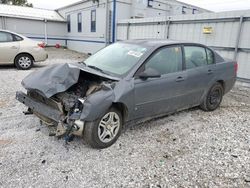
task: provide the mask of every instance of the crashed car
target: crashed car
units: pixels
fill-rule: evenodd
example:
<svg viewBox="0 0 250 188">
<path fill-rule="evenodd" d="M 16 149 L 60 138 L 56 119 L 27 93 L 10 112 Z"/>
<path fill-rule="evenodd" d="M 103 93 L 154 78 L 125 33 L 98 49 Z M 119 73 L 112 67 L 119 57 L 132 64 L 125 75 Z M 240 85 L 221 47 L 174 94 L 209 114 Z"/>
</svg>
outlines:
<svg viewBox="0 0 250 188">
<path fill-rule="evenodd" d="M 47 125 L 56 127 L 55 136 L 65 136 L 78 135 L 83 137 L 89 145 L 95 148 L 105 148 L 112 145 L 118 138 L 124 125 L 141 122 L 152 118 L 159 117 L 196 106 L 200 106 L 204 111 L 211 111 L 216 109 L 220 105 L 223 95 L 229 91 L 233 86 L 235 82 L 237 69 L 237 63 L 229 60 L 225 60 L 213 50 L 201 44 L 180 42 L 167 40 L 132 40 L 113 44 L 99 51 L 82 62 L 71 64 L 59 64 L 36 71 L 27 76 L 22 82 L 23 87 L 27 90 L 27 94 L 20 91 L 16 93 L 17 100 L 27 106 L 28 110 L 26 113 L 35 115 Z"/>
</svg>

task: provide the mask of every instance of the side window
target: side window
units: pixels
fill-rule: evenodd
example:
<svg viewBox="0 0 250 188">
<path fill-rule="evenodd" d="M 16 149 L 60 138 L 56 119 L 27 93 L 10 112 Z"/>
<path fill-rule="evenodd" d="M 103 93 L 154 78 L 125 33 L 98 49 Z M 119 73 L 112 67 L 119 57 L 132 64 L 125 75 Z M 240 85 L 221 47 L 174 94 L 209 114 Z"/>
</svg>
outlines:
<svg viewBox="0 0 250 188">
<path fill-rule="evenodd" d="M 91 32 L 96 32 L 96 10 L 91 10 Z"/>
<path fill-rule="evenodd" d="M 209 65 L 212 64 L 214 64 L 214 55 L 212 51 L 208 49 L 206 49 L 207 55 L 207 61 Z"/>
<path fill-rule="evenodd" d="M 205 48 L 196 46 L 186 46 L 184 47 L 185 55 L 186 69 L 190 69 L 206 65 L 207 64 L 207 60 Z"/>
<path fill-rule="evenodd" d="M 70 32 L 71 32 L 71 19 L 70 15 L 67 15 L 67 31 Z"/>
<path fill-rule="evenodd" d="M 161 49 L 157 52 L 147 61 L 145 65 L 145 69 L 149 69 L 150 68 L 154 69 L 160 73 L 162 75 L 170 73 L 177 72 L 182 70 L 182 52 L 180 47 L 174 46 L 176 47 L 168 47 Z"/>
<path fill-rule="evenodd" d="M 15 35 L 13 35 L 14 41 L 22 41 L 24 39 L 22 37 Z"/>
<path fill-rule="evenodd" d="M 0 32 L 0 42 L 10 42 L 14 41 L 13 38 L 12 34 L 4 32 Z"/>
</svg>

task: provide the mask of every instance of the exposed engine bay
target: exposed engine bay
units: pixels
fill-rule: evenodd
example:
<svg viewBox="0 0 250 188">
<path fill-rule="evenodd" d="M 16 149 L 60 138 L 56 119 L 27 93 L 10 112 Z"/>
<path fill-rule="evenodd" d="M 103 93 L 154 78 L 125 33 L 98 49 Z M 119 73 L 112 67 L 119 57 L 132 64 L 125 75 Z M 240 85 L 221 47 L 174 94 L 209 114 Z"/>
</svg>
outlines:
<svg viewBox="0 0 250 188">
<path fill-rule="evenodd" d="M 87 98 L 92 94 L 101 90 L 107 89 L 107 85 L 112 85 L 113 81 L 84 71 L 80 71 L 79 77 L 77 83 L 71 86 L 70 88 L 63 92 L 58 93 L 48 98 L 43 95 L 39 90 L 28 90 L 27 95 L 36 101 L 37 101 L 59 111 L 60 113 L 60 118 L 52 118 L 45 115 L 39 112 L 38 110 L 29 108 L 28 110 L 29 114 L 35 114 L 41 121 L 47 125 L 56 127 L 56 131 L 53 135 L 60 137 L 64 137 L 62 136 L 68 137 L 72 135 L 76 135 L 81 136 L 84 128 L 84 121 L 80 121 L 81 114 L 84 107 L 84 103 Z"/>
</svg>

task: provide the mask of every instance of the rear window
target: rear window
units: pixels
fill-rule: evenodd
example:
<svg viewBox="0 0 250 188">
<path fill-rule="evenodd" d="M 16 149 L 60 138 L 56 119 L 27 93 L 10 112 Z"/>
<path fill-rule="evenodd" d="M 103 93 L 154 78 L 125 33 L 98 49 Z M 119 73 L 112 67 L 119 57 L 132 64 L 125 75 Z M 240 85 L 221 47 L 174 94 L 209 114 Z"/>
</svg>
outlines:
<svg viewBox="0 0 250 188">
<path fill-rule="evenodd" d="M 15 41 L 22 41 L 23 39 L 23 38 L 17 35 L 13 35 Z"/>
</svg>

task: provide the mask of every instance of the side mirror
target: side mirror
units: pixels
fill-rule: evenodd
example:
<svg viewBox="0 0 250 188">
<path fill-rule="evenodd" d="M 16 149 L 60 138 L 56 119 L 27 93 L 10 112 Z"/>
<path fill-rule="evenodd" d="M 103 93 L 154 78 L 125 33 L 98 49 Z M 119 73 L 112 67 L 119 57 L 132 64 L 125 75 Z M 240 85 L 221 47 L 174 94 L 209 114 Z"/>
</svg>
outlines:
<svg viewBox="0 0 250 188">
<path fill-rule="evenodd" d="M 139 78 L 143 79 L 144 80 L 148 79 L 149 78 L 157 78 L 161 77 L 160 73 L 154 69 L 150 68 L 147 69 L 139 74 Z"/>
</svg>

